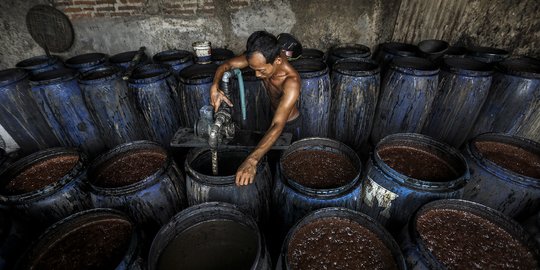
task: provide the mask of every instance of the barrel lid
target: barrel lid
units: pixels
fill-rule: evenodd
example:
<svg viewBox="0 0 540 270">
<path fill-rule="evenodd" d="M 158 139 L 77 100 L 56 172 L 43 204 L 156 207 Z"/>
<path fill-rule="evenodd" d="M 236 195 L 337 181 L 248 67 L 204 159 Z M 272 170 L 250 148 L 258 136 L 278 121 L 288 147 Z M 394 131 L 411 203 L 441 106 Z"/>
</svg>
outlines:
<svg viewBox="0 0 540 270">
<path fill-rule="evenodd" d="M 3 87 L 23 79 L 28 76 L 28 74 L 24 69 L 18 68 L 10 68 L 12 69 L 8 69 L 2 70 L 0 72 L 0 87 Z"/>
<path fill-rule="evenodd" d="M 301 59 L 302 58 L 310 58 L 323 59 L 324 55 L 324 52 L 320 50 L 312 48 L 304 48 L 302 51 Z"/>
<path fill-rule="evenodd" d="M 368 76 L 379 73 L 380 71 L 379 65 L 374 61 L 370 59 L 362 58 L 347 58 L 345 59 L 341 59 L 336 62 L 333 67 L 333 71 L 347 75 L 360 77 L 363 76 Z"/>
<path fill-rule="evenodd" d="M 50 57 L 46 55 L 40 55 L 42 56 L 37 56 L 27 59 L 21 61 L 16 64 L 16 67 L 22 68 L 30 70 L 36 69 L 48 66 L 53 64 L 59 61 L 59 57 L 55 55 L 51 55 Z"/>
<path fill-rule="evenodd" d="M 432 62 L 424 58 L 416 57 L 398 57 L 393 59 L 391 63 L 392 68 L 404 73 L 422 76 L 434 75 L 438 73 L 439 71 L 438 67 Z"/>
<path fill-rule="evenodd" d="M 72 57 L 66 60 L 66 66 L 77 69 L 82 68 L 89 67 L 101 64 L 106 62 L 107 60 L 107 55 L 102 53 L 86 53 L 88 54 L 83 54 Z"/>
<path fill-rule="evenodd" d="M 418 47 L 412 44 L 403 43 L 397 42 L 386 42 L 381 45 L 382 49 L 383 50 L 391 54 L 399 56 L 415 56 L 417 55 L 419 50 Z"/>
<path fill-rule="evenodd" d="M 454 57 L 456 58 L 445 58 L 443 62 L 442 69 L 450 72 L 460 74 L 472 76 L 488 76 L 493 73 L 493 69 L 492 65 L 473 59 L 469 58 L 460 58 Z"/>
<path fill-rule="evenodd" d="M 166 50 L 168 51 L 163 51 L 156 54 L 153 57 L 154 62 L 158 63 L 162 63 L 172 65 L 176 65 L 181 64 L 193 59 L 193 55 L 191 52 L 184 50 Z"/>
<path fill-rule="evenodd" d="M 83 73 L 79 76 L 79 82 L 83 84 L 93 84 L 106 81 L 115 79 L 121 77 L 121 70 L 114 66 L 106 66 L 92 69 Z"/>
<path fill-rule="evenodd" d="M 167 65 L 163 64 L 148 64 L 137 67 L 129 78 L 129 83 L 138 84 L 146 84 L 158 81 L 167 77 L 172 74 L 171 68 Z"/>
<path fill-rule="evenodd" d="M 524 57 L 519 58 L 509 59 L 503 61 L 498 64 L 497 69 L 506 74 L 522 77 L 534 79 L 540 79 L 540 63 L 538 60 Z"/>
<path fill-rule="evenodd" d="M 181 82 L 187 84 L 201 84 L 211 82 L 213 81 L 216 71 L 218 67 L 216 64 L 194 64 L 184 69 L 179 73 L 179 77 Z"/>
<path fill-rule="evenodd" d="M 30 81 L 31 85 L 43 85 L 56 83 L 73 79 L 76 77 L 76 72 L 71 69 L 64 68 L 56 70 L 46 71 L 38 73 L 30 77 Z"/>
<path fill-rule="evenodd" d="M 320 59 L 314 59 L 316 58 L 311 59 L 307 58 L 308 59 L 299 59 L 291 62 L 291 64 L 296 70 L 300 75 L 302 79 L 306 79 L 311 78 L 318 77 L 328 73 L 329 71 L 327 64 Z"/>
<path fill-rule="evenodd" d="M 430 39 L 428 40 L 424 40 L 418 43 L 418 47 L 421 52 L 428 54 L 441 54 L 448 50 L 449 46 L 448 42 L 441 40 L 434 39 Z"/>
<path fill-rule="evenodd" d="M 465 57 L 465 56 L 468 52 L 468 50 L 464 47 L 454 46 L 450 46 L 444 53 L 445 56 L 452 57 Z"/>
<path fill-rule="evenodd" d="M 234 57 L 235 56 L 233 51 L 230 50 L 225 48 L 212 48 L 211 54 L 212 60 L 213 61 L 224 61 Z"/>
<path fill-rule="evenodd" d="M 510 52 L 507 51 L 502 49 L 490 47 L 471 47 L 473 48 L 468 48 L 469 54 L 468 52 L 469 55 L 478 59 L 482 61 L 491 62 L 499 62 L 509 57 L 510 53 Z"/>
<path fill-rule="evenodd" d="M 139 52 L 137 51 L 126 51 L 128 52 L 124 52 L 116 54 L 109 58 L 110 62 L 115 64 L 120 63 L 124 63 L 132 61 L 133 57 Z M 145 62 L 148 58 L 149 57 L 145 54 L 143 54 L 141 60 L 141 62 Z"/>
<path fill-rule="evenodd" d="M 371 54 L 370 50 L 367 46 L 360 44 L 341 44 L 333 47 L 330 50 L 332 54 L 333 55 L 340 58 L 348 58 L 352 57 L 365 58 L 369 57 Z"/>
</svg>

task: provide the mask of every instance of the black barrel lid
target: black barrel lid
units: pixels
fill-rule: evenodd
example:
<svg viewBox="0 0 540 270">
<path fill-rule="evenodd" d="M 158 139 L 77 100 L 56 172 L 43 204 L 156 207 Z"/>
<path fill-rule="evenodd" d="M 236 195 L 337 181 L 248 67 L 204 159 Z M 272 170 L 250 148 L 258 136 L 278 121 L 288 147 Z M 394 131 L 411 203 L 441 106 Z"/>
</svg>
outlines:
<svg viewBox="0 0 540 270">
<path fill-rule="evenodd" d="M 309 78 L 318 77 L 324 74 L 329 72 L 328 65 L 320 59 L 311 59 L 299 59 L 291 62 L 291 64 L 296 70 L 300 74 L 301 78 L 305 78 L 305 79 Z"/>
<path fill-rule="evenodd" d="M 462 58 L 454 57 L 452 58 L 445 58 L 443 62 L 442 69 L 453 73 L 462 74 L 472 76 L 490 76 L 493 72 L 493 66 L 484 62 L 478 61 L 474 59 L 468 58 Z"/>
<path fill-rule="evenodd" d="M 415 56 L 419 53 L 419 48 L 416 46 L 412 44 L 403 43 L 397 42 L 386 42 L 388 43 L 383 43 L 381 46 L 383 50 L 391 54 L 399 56 Z"/>
<path fill-rule="evenodd" d="M 361 76 L 367 76 L 379 73 L 380 71 L 379 65 L 373 60 L 364 58 L 348 58 L 344 59 L 341 59 L 336 62 L 333 67 L 333 71 L 347 75 L 360 77 Z"/>
<path fill-rule="evenodd" d="M 370 48 L 366 46 L 361 44 L 340 44 L 342 45 L 337 45 L 331 48 L 331 54 L 339 58 L 351 58 L 349 57 L 365 58 L 369 57 L 371 54 Z"/>
<path fill-rule="evenodd" d="M 187 84 L 200 84 L 207 83 L 213 81 L 216 71 L 218 67 L 216 64 L 194 64 L 180 71 L 179 77 L 181 82 Z"/>
<path fill-rule="evenodd" d="M 540 79 L 540 63 L 538 60 L 525 57 L 518 58 L 508 59 L 499 63 L 497 67 L 498 70 L 506 74 L 522 77 L 536 79 Z"/>
<path fill-rule="evenodd" d="M 416 57 L 398 57 L 393 59 L 391 63 L 391 67 L 405 73 L 410 74 L 424 76 L 434 75 L 439 72 L 439 68 L 432 62 L 424 58 Z"/>
<path fill-rule="evenodd" d="M 2 70 L 0 72 L 0 87 L 3 87 L 23 79 L 28 76 L 28 74 L 24 69 L 18 68 L 10 68 L 12 69 L 8 69 Z"/>
<path fill-rule="evenodd" d="M 55 83 L 75 79 L 77 73 L 73 70 L 64 68 L 62 69 L 46 71 L 35 74 L 30 77 L 30 81 L 31 85 L 43 85 Z"/>
<path fill-rule="evenodd" d="M 189 61 L 193 59 L 193 55 L 191 52 L 184 50 L 166 50 L 168 51 L 163 51 L 156 54 L 153 57 L 154 62 L 158 63 L 162 63 L 171 65 L 175 65 L 184 63 Z"/>
<path fill-rule="evenodd" d="M 89 67 L 101 64 L 106 62 L 107 60 L 107 55 L 103 53 L 86 53 L 88 54 L 83 54 L 72 57 L 66 60 L 66 66 L 77 69 L 80 68 Z"/>
</svg>

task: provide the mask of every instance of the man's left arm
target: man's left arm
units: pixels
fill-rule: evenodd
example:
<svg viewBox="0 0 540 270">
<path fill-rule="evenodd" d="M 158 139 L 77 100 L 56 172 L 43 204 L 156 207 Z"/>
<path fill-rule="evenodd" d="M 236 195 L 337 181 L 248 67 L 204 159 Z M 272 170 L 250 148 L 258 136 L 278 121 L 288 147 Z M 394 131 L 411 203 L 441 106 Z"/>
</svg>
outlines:
<svg viewBox="0 0 540 270">
<path fill-rule="evenodd" d="M 283 95 L 280 100 L 279 104 L 274 115 L 271 125 L 255 149 L 244 161 L 237 170 L 236 177 L 236 185 L 247 185 L 253 183 L 257 169 L 257 165 L 266 153 L 269 151 L 281 134 L 287 122 L 289 116 L 295 105 L 300 93 L 300 82 L 294 77 L 292 78 L 288 78 L 284 83 Z"/>
</svg>

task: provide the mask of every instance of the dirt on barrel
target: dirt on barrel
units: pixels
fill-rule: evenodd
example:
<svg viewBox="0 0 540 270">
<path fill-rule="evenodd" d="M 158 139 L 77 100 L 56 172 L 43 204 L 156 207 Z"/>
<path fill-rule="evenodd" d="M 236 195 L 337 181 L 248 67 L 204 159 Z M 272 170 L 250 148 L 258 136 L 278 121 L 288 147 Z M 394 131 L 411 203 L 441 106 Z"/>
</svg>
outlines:
<svg viewBox="0 0 540 270">
<path fill-rule="evenodd" d="M 540 155 L 534 153 L 517 146 L 500 142 L 488 141 L 475 141 L 475 146 L 478 150 L 486 159 L 490 160 L 500 166 L 519 174 L 534 178 L 540 179 Z"/>
<path fill-rule="evenodd" d="M 38 190 L 48 185 L 58 181 L 72 170 L 79 160 L 79 156 L 75 154 L 70 154 L 66 155 L 61 155 L 52 157 L 38 162 L 29 166 L 9 180 L 3 189 L 7 194 L 14 195 L 22 194 Z"/>
<path fill-rule="evenodd" d="M 327 189 L 340 187 L 352 181 L 359 172 L 348 157 L 342 154 L 320 150 L 305 150 L 291 153 L 284 159 L 283 164 L 284 172 L 287 177 L 306 187 L 318 189 Z"/>
<path fill-rule="evenodd" d="M 324 269 L 398 269 L 391 252 L 379 238 L 375 233 L 355 222 L 344 218 L 331 217 L 317 220 L 303 226 L 293 235 L 289 244 L 287 257 L 291 269 L 299 270 Z"/>
<path fill-rule="evenodd" d="M 132 184 L 140 181 L 153 174 L 162 167 L 167 158 L 166 154 L 162 151 L 140 150 L 134 150 L 115 157 L 99 168 L 95 178 L 94 185 L 107 188 L 116 188 Z"/>
<path fill-rule="evenodd" d="M 439 182 L 451 181 L 459 177 L 458 171 L 452 166 L 450 162 L 443 157 L 437 154 L 417 147 L 401 145 L 395 146 L 387 146 L 383 147 L 377 152 L 380 158 L 389 166 L 400 173 L 413 178 L 426 181 Z"/>
<path fill-rule="evenodd" d="M 416 221 L 416 228 L 425 246 L 439 261 L 449 269 L 537 269 L 537 261 L 529 250 L 509 233 L 489 220 L 465 211 L 450 209 L 437 209 L 427 211 L 418 217 Z"/>
</svg>

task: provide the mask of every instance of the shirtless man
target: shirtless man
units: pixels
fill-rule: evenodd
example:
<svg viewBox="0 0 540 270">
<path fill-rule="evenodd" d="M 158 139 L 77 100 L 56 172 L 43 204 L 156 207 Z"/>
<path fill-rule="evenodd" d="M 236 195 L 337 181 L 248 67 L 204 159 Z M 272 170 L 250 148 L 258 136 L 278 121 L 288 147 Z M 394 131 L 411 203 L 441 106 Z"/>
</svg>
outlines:
<svg viewBox="0 0 540 270">
<path fill-rule="evenodd" d="M 236 184 L 240 186 L 253 183 L 257 170 L 257 165 L 264 156 L 271 148 L 283 131 L 293 133 L 293 139 L 299 135 L 301 123 L 301 116 L 296 104 L 300 94 L 301 83 L 300 76 L 288 61 L 286 55 L 281 49 L 275 36 L 265 31 L 256 31 L 248 39 L 245 53 L 228 60 L 217 69 L 210 92 L 211 104 L 217 112 L 222 101 L 233 107 L 232 103 L 219 88 L 219 84 L 225 72 L 235 68 L 241 69 L 249 66 L 255 71 L 255 75 L 262 80 L 270 99 L 272 108 L 275 112 L 269 128 L 254 150 L 239 167 L 236 173 Z"/>
</svg>

